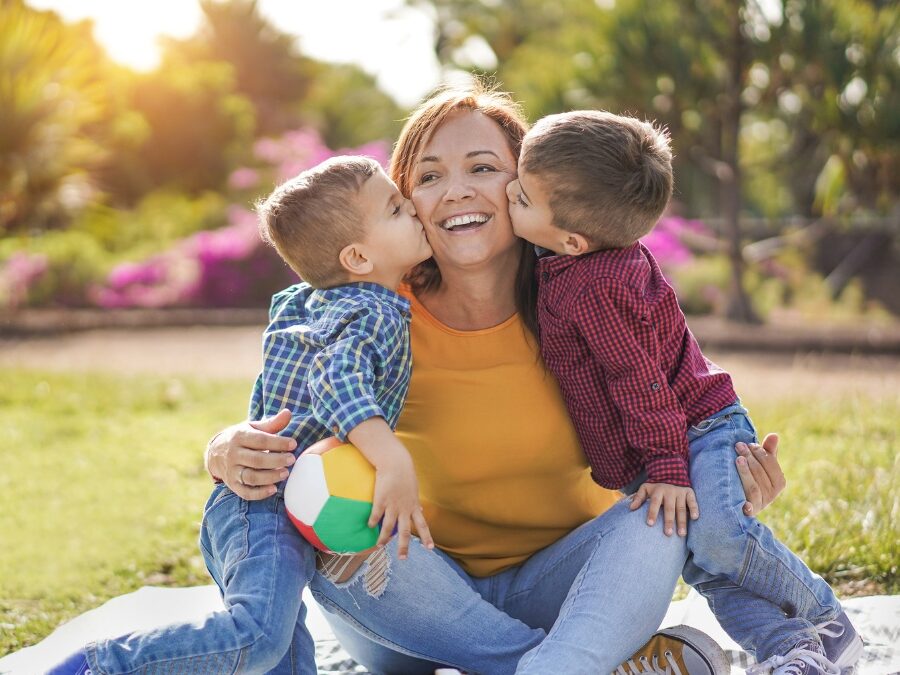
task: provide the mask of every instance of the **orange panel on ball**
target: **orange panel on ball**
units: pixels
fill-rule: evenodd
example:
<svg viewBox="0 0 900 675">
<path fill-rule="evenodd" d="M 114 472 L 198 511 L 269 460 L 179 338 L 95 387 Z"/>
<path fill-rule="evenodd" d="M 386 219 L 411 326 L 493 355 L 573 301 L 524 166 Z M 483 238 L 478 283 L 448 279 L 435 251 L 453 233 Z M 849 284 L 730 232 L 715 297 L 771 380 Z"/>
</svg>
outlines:
<svg viewBox="0 0 900 675">
<path fill-rule="evenodd" d="M 342 444 L 325 452 L 322 456 L 323 468 L 328 489 L 330 495 L 343 498 L 367 502 L 372 502 L 374 494 L 375 469 L 353 444 Z"/>
</svg>

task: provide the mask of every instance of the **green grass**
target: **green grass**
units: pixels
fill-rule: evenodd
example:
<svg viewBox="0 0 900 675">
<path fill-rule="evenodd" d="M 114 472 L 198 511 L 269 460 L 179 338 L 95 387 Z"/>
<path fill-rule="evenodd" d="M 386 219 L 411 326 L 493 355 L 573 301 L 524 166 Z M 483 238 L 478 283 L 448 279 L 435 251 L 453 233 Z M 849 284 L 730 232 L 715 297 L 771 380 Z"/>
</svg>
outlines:
<svg viewBox="0 0 900 675">
<path fill-rule="evenodd" d="M 202 466 L 202 447 L 213 432 L 243 416 L 251 383 L 242 380 L 198 381 L 180 378 L 115 377 L 96 375 L 68 375 L 6 370 L 0 392 L 0 560 L 0 655 L 37 642 L 62 622 L 113 597 L 145 585 L 189 585 L 209 582 L 196 546 L 199 519 L 210 485 Z M 760 430 L 778 430 L 782 435 L 781 460 L 790 481 L 784 495 L 762 515 L 782 539 L 843 592 L 900 593 L 900 479 L 896 420 L 900 417 L 900 393 L 882 401 L 840 392 L 823 392 L 821 398 L 795 401 L 783 395 L 746 401 Z"/>
<path fill-rule="evenodd" d="M 0 543 L 0 655 L 38 641 L 61 622 L 110 598 L 146 585 L 209 583 L 196 543 L 199 521 L 211 484 L 202 466 L 202 450 L 210 434 L 245 415 L 250 381 L 203 382 L 174 378 L 122 378 L 94 375 L 70 375 L 5 370 L 0 395 Z"/>
</svg>

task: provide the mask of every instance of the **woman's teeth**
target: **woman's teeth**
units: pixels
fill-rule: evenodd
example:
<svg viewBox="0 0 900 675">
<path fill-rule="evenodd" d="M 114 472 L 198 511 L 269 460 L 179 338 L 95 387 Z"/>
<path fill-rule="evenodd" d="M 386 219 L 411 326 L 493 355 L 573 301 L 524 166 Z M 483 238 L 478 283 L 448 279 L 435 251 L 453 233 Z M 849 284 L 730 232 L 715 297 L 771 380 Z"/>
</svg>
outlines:
<svg viewBox="0 0 900 675">
<path fill-rule="evenodd" d="M 458 229 L 464 229 L 482 224 L 488 220 L 489 216 L 485 214 L 467 214 L 465 215 L 452 217 L 441 223 L 441 227 L 446 230 L 451 231 Z"/>
</svg>

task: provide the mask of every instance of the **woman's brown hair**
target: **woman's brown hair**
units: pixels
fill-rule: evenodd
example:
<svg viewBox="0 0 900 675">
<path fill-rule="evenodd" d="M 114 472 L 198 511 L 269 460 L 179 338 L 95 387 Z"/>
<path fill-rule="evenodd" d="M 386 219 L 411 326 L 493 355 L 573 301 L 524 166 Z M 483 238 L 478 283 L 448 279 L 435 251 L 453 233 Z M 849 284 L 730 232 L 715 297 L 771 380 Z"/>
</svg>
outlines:
<svg viewBox="0 0 900 675">
<path fill-rule="evenodd" d="M 528 129 L 521 107 L 510 95 L 479 79 L 475 79 L 471 85 L 465 87 L 447 86 L 438 89 L 412 112 L 401 132 L 393 151 L 390 166 L 390 175 L 404 196 L 410 199 L 415 182 L 414 173 L 418 157 L 433 134 L 454 111 L 467 110 L 482 113 L 495 121 L 504 133 L 513 156 L 518 159 L 523 139 Z M 515 292 L 517 309 L 525 325 L 533 334 L 537 336 L 535 258 L 531 244 L 522 240 Z M 440 271 L 432 258 L 412 270 L 406 277 L 414 293 L 431 290 L 439 286 L 441 279 Z"/>
</svg>

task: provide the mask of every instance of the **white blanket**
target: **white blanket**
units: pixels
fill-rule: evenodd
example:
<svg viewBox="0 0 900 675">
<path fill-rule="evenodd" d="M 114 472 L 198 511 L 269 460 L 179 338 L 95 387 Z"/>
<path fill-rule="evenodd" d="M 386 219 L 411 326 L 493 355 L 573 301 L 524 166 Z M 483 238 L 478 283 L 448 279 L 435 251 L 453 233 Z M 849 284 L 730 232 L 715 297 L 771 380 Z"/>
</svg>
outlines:
<svg viewBox="0 0 900 675">
<path fill-rule="evenodd" d="M 179 589 L 145 587 L 133 593 L 115 598 L 61 626 L 39 644 L 0 659 L 0 675 L 35 675 L 43 672 L 59 658 L 89 641 L 162 625 L 175 621 L 192 621 L 223 606 L 215 585 Z M 867 644 L 865 654 L 857 675 L 883 675 L 900 673 L 900 596 L 873 596 L 846 600 L 844 607 Z M 704 599 L 693 592 L 686 599 L 672 604 L 661 626 L 686 624 L 699 628 L 715 638 L 723 647 L 731 659 L 733 675 L 741 674 L 750 660 L 722 630 L 710 612 Z M 316 640 L 319 671 L 323 673 L 365 673 L 364 669 L 353 663 L 338 645 L 317 605 L 307 596 L 309 609 L 308 624 Z"/>
</svg>

